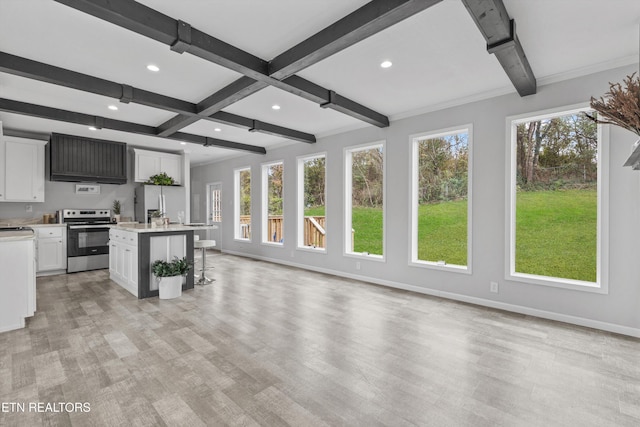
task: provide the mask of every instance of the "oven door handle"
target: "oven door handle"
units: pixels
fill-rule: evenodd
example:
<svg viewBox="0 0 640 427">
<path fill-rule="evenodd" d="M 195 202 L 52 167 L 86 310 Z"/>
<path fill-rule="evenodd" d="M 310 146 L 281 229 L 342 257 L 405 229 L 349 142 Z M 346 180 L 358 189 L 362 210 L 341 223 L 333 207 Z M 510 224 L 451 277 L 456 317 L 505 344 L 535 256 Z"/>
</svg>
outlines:
<svg viewBox="0 0 640 427">
<path fill-rule="evenodd" d="M 102 228 L 109 231 L 110 227 L 103 224 L 98 224 L 96 225 L 68 225 L 69 229 L 89 229 Z"/>
</svg>

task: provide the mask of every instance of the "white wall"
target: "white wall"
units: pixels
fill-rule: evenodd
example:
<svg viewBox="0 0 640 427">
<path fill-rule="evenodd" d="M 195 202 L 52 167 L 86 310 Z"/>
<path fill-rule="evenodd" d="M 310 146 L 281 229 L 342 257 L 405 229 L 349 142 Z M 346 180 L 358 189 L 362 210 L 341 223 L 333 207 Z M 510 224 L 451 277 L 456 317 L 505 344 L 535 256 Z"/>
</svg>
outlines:
<svg viewBox="0 0 640 427">
<path fill-rule="evenodd" d="M 621 166 L 630 152 L 630 147 L 637 138 L 634 134 L 615 127 L 610 127 L 610 264 L 609 293 L 604 295 L 509 281 L 505 281 L 505 169 L 505 117 L 586 102 L 592 95 L 599 96 L 609 90 L 608 81 L 618 81 L 635 70 L 631 66 L 539 87 L 538 94 L 523 98 L 512 94 L 450 108 L 395 121 L 386 129 L 371 127 L 323 138 L 313 145 L 299 144 L 269 151 L 265 156 L 247 155 L 191 169 L 192 193 L 199 196 L 199 218 L 205 218 L 206 183 L 219 181 L 223 182 L 223 220 L 221 244 L 223 250 L 326 271 L 379 283 L 544 317 L 640 336 L 640 224 L 640 173 Z M 473 123 L 473 262 L 471 275 L 409 266 L 410 134 Z M 343 257 L 343 147 L 382 140 L 387 140 L 387 184 L 386 263 Z M 327 230 L 328 246 L 326 255 L 296 250 L 296 156 L 327 151 Z M 285 159 L 285 236 L 283 248 L 260 244 L 260 163 Z M 252 243 L 237 242 L 233 240 L 233 168 L 252 166 Z M 489 281 L 499 281 L 500 291 L 497 295 L 489 292 Z M 356 261 L 360 261 L 362 268 L 356 271 Z"/>
</svg>

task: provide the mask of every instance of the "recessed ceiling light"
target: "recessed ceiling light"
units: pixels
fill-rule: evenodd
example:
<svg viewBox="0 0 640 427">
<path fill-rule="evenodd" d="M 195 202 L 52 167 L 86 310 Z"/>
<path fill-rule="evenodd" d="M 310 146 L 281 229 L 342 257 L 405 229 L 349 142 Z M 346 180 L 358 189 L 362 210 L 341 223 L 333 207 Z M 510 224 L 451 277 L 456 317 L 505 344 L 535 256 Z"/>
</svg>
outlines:
<svg viewBox="0 0 640 427">
<path fill-rule="evenodd" d="M 110 105 L 109 104 L 108 109 L 115 111 L 119 110 L 118 109 L 118 107 L 114 105 Z"/>
<path fill-rule="evenodd" d="M 281 107 L 279 105 L 275 104 L 270 107 L 274 110 L 280 110 Z"/>
<path fill-rule="evenodd" d="M 215 128 L 214 131 L 219 132 L 222 130 L 219 128 Z"/>
<path fill-rule="evenodd" d="M 153 64 L 149 64 L 148 66 L 147 64 L 147 69 L 150 71 L 154 72 L 158 72 L 159 71 L 159 67 Z"/>
<path fill-rule="evenodd" d="M 183 145 L 186 145 L 186 142 L 182 142 L 179 144 Z"/>
<path fill-rule="evenodd" d="M 88 127 L 88 129 L 92 131 L 96 131 L 97 129 L 96 127 L 92 126 Z"/>
<path fill-rule="evenodd" d="M 380 67 L 384 68 L 388 68 L 392 66 L 393 65 L 391 61 L 385 60 L 380 65 Z"/>
</svg>

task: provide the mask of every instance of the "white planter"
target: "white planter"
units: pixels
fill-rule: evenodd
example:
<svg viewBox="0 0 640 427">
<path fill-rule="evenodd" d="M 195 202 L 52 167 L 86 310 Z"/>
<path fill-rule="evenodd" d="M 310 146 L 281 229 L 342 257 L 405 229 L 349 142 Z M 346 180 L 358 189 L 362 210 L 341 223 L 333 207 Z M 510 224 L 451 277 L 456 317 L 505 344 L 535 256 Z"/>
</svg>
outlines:
<svg viewBox="0 0 640 427">
<path fill-rule="evenodd" d="M 181 296 L 183 276 L 178 276 L 164 277 L 160 278 L 159 283 L 159 299 L 170 299 L 177 298 Z"/>
</svg>

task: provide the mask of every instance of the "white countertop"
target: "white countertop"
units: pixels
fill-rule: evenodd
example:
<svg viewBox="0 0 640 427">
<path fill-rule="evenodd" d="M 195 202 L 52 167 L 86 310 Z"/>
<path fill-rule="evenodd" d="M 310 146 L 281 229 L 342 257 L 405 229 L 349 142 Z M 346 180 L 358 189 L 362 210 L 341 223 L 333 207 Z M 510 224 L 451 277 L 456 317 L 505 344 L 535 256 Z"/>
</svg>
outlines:
<svg viewBox="0 0 640 427">
<path fill-rule="evenodd" d="M 139 233 L 153 233 L 164 232 L 187 231 L 212 230 L 219 228 L 214 225 L 192 226 L 187 225 L 171 224 L 167 226 L 161 226 L 153 227 L 148 224 L 117 224 L 110 227 L 115 230 L 120 230 Z"/>
<path fill-rule="evenodd" d="M 0 228 L 5 227 L 10 227 L 21 226 L 34 228 L 53 227 L 66 227 L 66 224 L 58 224 L 60 223 L 49 224 L 37 223 L 31 224 L 27 222 L 15 221 L 17 222 L 0 222 Z"/>
<path fill-rule="evenodd" d="M 29 229 L 21 230 L 12 230 L 2 231 L 0 226 L 0 242 L 14 241 L 33 240 L 35 239 L 35 235 L 34 231 Z"/>
</svg>

